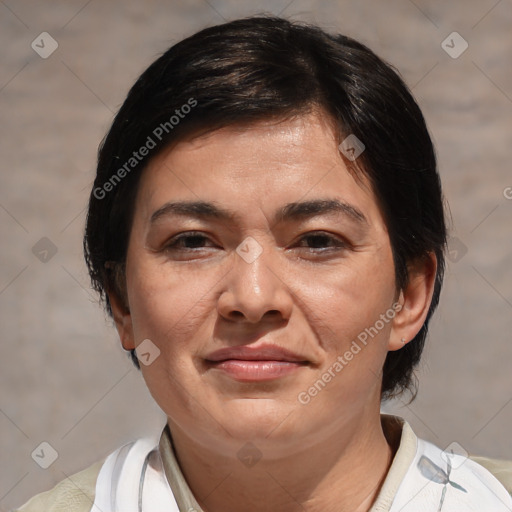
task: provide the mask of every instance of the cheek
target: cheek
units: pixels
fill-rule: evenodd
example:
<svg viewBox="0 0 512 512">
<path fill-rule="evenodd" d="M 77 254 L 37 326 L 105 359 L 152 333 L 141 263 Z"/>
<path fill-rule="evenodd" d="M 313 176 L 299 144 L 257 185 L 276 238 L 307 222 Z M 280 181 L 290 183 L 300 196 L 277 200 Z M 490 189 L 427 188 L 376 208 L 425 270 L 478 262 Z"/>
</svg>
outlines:
<svg viewBox="0 0 512 512">
<path fill-rule="evenodd" d="M 317 324 L 329 333 L 323 340 L 332 340 L 332 349 L 340 350 L 363 331 L 373 325 L 392 305 L 395 294 L 395 288 L 392 261 L 388 258 L 383 258 L 374 253 L 360 257 L 365 263 L 355 266 L 348 265 L 339 267 L 331 273 L 322 277 L 317 275 L 314 279 L 304 280 L 303 287 L 304 292 L 310 299 L 305 299 L 311 306 L 311 321 L 314 325 L 315 315 L 318 319 Z"/>
<path fill-rule="evenodd" d="M 387 352 L 388 341 L 395 312 L 393 308 L 395 293 L 395 284 L 391 251 L 381 257 L 377 254 L 369 255 L 363 266 L 340 268 L 326 279 L 307 289 L 312 297 L 312 316 L 307 321 L 323 333 L 319 337 L 326 355 L 325 362 L 319 373 L 319 379 L 323 377 L 330 382 L 325 388 L 321 385 L 323 400 L 346 404 L 353 404 L 355 410 L 358 404 L 364 403 L 369 393 L 378 396 L 378 391 L 382 377 L 382 368 Z"/>
<path fill-rule="evenodd" d="M 129 297 L 134 335 L 136 345 L 147 338 L 158 347 L 159 353 L 158 357 L 148 365 L 141 364 L 140 368 L 148 389 L 155 400 L 167 416 L 174 415 L 180 411 L 187 411 L 187 416 L 195 409 L 197 399 L 202 393 L 200 378 L 193 365 L 192 356 L 201 349 L 201 344 L 208 340 L 206 331 L 202 332 L 209 323 L 205 321 L 205 316 L 212 313 L 203 300 L 213 285 L 204 279 L 188 277 L 184 277 L 175 271 L 171 272 L 163 266 L 147 266 L 140 264 L 132 271 L 129 286 Z M 196 399 L 191 400 L 191 392 Z"/>
<path fill-rule="evenodd" d="M 187 273 L 185 277 L 174 269 L 172 271 L 164 265 L 158 266 L 149 266 L 139 265 L 132 274 L 132 279 L 129 285 L 129 299 L 131 308 L 133 328 L 136 342 L 146 338 L 150 339 L 163 351 L 176 350 L 193 336 L 207 313 L 207 295 L 216 281 L 203 272 L 200 277 Z"/>
</svg>

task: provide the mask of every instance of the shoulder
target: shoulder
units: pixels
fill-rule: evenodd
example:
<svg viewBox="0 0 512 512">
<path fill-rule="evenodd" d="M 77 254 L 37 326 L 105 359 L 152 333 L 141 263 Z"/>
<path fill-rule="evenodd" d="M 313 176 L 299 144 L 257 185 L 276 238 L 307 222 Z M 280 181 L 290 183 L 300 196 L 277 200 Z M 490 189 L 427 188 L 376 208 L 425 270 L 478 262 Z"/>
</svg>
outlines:
<svg viewBox="0 0 512 512">
<path fill-rule="evenodd" d="M 44 510 L 46 512 L 90 512 L 95 496 L 96 479 L 104 462 L 98 462 L 88 468 L 65 479 L 60 482 L 52 489 L 37 495 L 33 497 L 21 507 L 13 512 L 40 512 Z"/>
<path fill-rule="evenodd" d="M 512 460 L 507 460 L 497 459 L 480 456 L 469 455 L 468 458 L 489 472 L 497 479 L 510 495 L 512 495 Z M 388 431 L 393 428 L 399 432 L 401 450 L 405 451 L 406 448 L 408 452 L 407 460 L 411 460 L 413 451 L 416 449 L 416 445 L 419 439 L 417 438 L 408 422 L 402 418 L 397 416 L 385 414 L 381 414 L 383 425 Z M 395 433 L 395 438 L 398 436 Z"/>
<path fill-rule="evenodd" d="M 512 461 L 498 459 L 494 459 L 480 456 L 470 456 L 469 458 L 486 469 L 505 487 L 508 492 L 512 495 Z"/>
</svg>

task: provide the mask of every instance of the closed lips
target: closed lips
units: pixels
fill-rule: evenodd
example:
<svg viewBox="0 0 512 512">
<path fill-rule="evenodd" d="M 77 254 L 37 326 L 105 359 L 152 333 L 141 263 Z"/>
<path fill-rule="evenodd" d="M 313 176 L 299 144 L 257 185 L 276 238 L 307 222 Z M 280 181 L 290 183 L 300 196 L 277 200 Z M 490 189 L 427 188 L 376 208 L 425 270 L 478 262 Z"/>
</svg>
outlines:
<svg viewBox="0 0 512 512">
<path fill-rule="evenodd" d="M 205 359 L 210 362 L 220 362 L 230 360 L 255 361 L 274 361 L 291 362 L 307 364 L 308 362 L 305 357 L 301 356 L 281 347 L 274 345 L 264 345 L 266 346 L 254 347 L 245 346 L 231 347 L 218 350 L 208 355 Z"/>
</svg>

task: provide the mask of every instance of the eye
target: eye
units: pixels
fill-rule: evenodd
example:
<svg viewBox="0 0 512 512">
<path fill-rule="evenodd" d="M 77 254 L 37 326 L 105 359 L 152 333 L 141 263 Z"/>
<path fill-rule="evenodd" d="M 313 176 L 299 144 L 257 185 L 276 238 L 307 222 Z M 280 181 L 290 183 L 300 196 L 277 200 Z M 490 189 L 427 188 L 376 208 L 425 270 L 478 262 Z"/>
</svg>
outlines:
<svg viewBox="0 0 512 512">
<path fill-rule="evenodd" d="M 321 231 L 319 232 L 311 232 L 301 237 L 295 246 L 306 250 L 310 253 L 327 253 L 339 251 L 347 248 L 349 244 L 339 237 Z M 182 252 L 196 252 L 207 249 L 217 247 L 211 239 L 200 232 L 185 232 L 177 235 L 171 239 L 166 244 L 163 249 L 164 251 L 177 253 Z"/>
<path fill-rule="evenodd" d="M 325 252 L 325 250 L 338 250 L 343 249 L 348 247 L 348 243 L 338 237 L 329 234 L 324 232 L 313 232 L 307 234 L 300 239 L 298 244 L 302 247 L 308 248 L 312 250 L 316 250 L 320 249 L 320 252 Z M 307 243 L 307 245 L 303 245 L 303 241 Z"/>
<path fill-rule="evenodd" d="M 211 242 L 211 240 L 200 232 L 186 232 L 178 235 L 174 237 L 166 244 L 164 248 L 166 251 L 196 249 L 200 249 L 205 248 L 205 242 Z"/>
</svg>

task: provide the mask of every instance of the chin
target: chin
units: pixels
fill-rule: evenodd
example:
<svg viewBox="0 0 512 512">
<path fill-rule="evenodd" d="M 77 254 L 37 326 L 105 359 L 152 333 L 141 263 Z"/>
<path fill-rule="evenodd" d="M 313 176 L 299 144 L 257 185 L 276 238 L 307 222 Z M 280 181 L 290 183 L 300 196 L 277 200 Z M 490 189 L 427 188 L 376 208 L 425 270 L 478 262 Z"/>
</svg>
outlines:
<svg viewBox="0 0 512 512">
<path fill-rule="evenodd" d="M 296 427 L 297 422 L 288 422 L 287 418 L 297 417 L 292 414 L 296 406 L 284 401 L 272 398 L 233 398 L 223 404 L 220 420 L 233 437 L 245 441 L 249 440 L 274 441 L 278 438 L 289 436 Z"/>
</svg>

